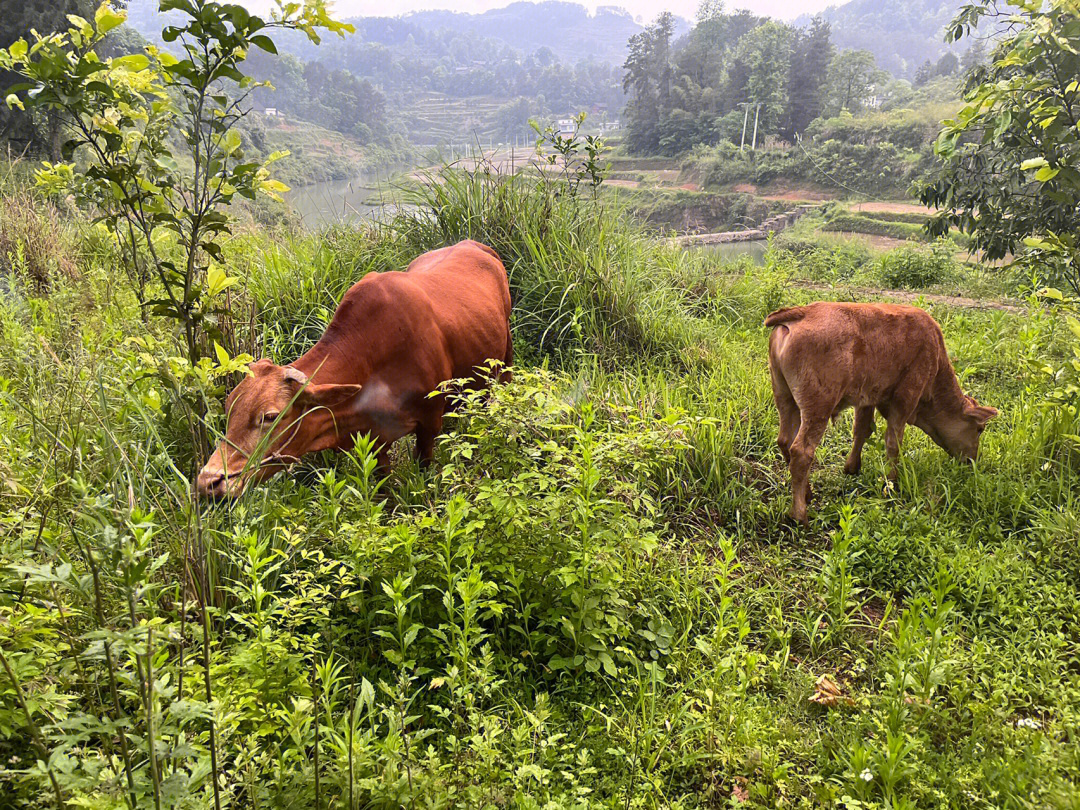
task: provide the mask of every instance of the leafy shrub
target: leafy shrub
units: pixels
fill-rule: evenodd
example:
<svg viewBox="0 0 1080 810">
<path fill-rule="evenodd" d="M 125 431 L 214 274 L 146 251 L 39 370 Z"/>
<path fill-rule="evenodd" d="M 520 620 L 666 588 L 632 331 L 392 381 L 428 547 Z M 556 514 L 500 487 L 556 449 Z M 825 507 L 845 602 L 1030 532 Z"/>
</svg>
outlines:
<svg viewBox="0 0 1080 810">
<path fill-rule="evenodd" d="M 902 247 L 885 254 L 880 260 L 879 274 L 882 281 L 887 287 L 912 289 L 923 288 L 945 282 L 955 275 L 957 268 L 953 254 L 955 247 L 947 240 L 938 240 L 929 249 L 913 247 Z"/>
<path fill-rule="evenodd" d="M 813 280 L 837 282 L 851 279 L 870 261 L 872 256 L 870 248 L 861 241 L 838 238 L 786 238 L 782 233 L 777 241 L 780 249 L 797 256 L 800 272 Z"/>
</svg>

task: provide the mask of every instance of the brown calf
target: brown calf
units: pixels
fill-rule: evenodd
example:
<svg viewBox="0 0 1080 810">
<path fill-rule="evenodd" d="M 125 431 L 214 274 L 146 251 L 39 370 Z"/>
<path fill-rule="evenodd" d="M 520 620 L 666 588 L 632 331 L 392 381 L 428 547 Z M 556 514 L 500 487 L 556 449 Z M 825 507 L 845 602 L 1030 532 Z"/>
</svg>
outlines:
<svg viewBox="0 0 1080 810">
<path fill-rule="evenodd" d="M 423 466 L 432 460 L 435 438 L 441 432 L 446 396 L 431 396 L 443 381 L 471 377 L 474 387 L 486 384 L 485 366 L 491 359 L 509 366 L 514 356 L 509 322 L 511 304 L 506 269 L 492 248 L 469 240 L 421 255 L 404 271 L 369 273 L 346 293 L 324 335 L 306 354 L 283 367 L 264 359 L 251 365 L 251 372 L 226 399 L 228 422 L 225 438 L 197 477 L 197 488 L 204 497 L 238 497 L 249 482 L 265 480 L 305 454 L 325 449 L 351 449 L 356 435 L 370 434 L 377 444 L 380 469 L 387 469 L 389 446 L 405 435 L 415 433 L 417 457 Z M 503 369 L 499 378 L 508 380 L 510 372 Z"/>
<path fill-rule="evenodd" d="M 858 474 L 863 444 L 873 432 L 876 408 L 887 421 L 886 448 L 890 464 L 889 479 L 896 479 L 899 450 L 906 425 L 913 424 L 954 457 L 975 461 L 980 435 L 997 410 L 980 404 L 963 393 L 948 357 L 941 329 L 931 316 L 919 308 L 898 305 L 819 302 L 807 306 L 781 309 L 767 316 L 765 326 L 775 329 L 770 337 L 769 362 L 774 398 L 781 418 L 777 443 L 791 471 L 793 498 L 792 517 L 805 524 L 810 491 L 808 476 L 815 452 L 830 419 L 851 406 L 855 411 L 853 446 L 845 464 L 845 473 Z"/>
</svg>

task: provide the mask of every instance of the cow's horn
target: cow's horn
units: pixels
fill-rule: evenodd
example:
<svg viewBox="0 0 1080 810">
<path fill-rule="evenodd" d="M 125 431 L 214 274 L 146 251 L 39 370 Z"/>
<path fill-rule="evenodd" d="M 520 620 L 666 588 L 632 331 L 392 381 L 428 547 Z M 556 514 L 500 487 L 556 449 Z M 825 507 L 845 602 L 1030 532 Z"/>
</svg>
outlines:
<svg viewBox="0 0 1080 810">
<path fill-rule="evenodd" d="M 304 373 L 297 369 L 292 367 L 286 367 L 284 370 L 284 378 L 288 381 L 296 382 L 301 385 L 306 385 L 308 382 L 308 378 Z"/>
</svg>

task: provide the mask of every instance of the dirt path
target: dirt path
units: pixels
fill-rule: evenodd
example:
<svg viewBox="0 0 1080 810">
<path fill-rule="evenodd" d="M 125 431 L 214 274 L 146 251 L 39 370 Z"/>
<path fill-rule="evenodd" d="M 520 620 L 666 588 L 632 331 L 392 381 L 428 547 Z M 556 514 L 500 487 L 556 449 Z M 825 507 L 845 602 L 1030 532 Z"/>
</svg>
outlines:
<svg viewBox="0 0 1080 810">
<path fill-rule="evenodd" d="M 856 287 L 837 287 L 823 283 L 796 280 L 789 282 L 793 286 L 803 289 L 826 291 L 842 291 L 858 297 L 877 297 L 890 299 L 903 303 L 914 303 L 920 300 L 960 308 L 983 310 L 995 310 L 1009 312 L 1015 314 L 1026 314 L 1028 310 L 1025 306 L 1014 303 L 1008 303 L 1000 301 L 982 300 L 965 297 L 897 290 Z"/>
<path fill-rule="evenodd" d="M 870 202 L 858 203 L 852 206 L 852 210 L 858 212 L 875 213 L 912 213 L 929 215 L 936 212 L 918 203 L 898 202 Z"/>
</svg>

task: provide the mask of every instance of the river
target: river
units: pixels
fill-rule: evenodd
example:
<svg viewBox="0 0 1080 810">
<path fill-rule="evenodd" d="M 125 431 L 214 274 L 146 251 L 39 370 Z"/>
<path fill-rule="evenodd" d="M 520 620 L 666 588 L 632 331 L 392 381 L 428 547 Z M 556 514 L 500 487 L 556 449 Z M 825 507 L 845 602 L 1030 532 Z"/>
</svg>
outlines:
<svg viewBox="0 0 1080 810">
<path fill-rule="evenodd" d="M 390 178 L 404 169 L 400 166 L 361 171 L 352 178 L 341 180 L 331 180 L 295 187 L 285 194 L 285 200 L 307 227 L 318 228 L 331 224 L 355 222 L 364 219 L 370 219 L 394 210 L 394 205 L 380 202 L 373 204 L 368 201 L 378 197 L 379 191 L 387 188 Z"/>
</svg>

